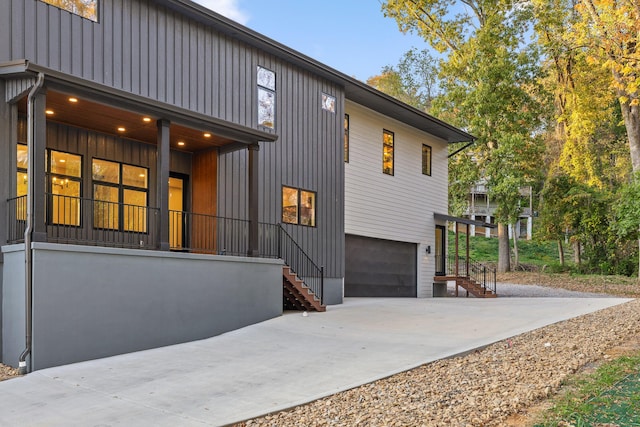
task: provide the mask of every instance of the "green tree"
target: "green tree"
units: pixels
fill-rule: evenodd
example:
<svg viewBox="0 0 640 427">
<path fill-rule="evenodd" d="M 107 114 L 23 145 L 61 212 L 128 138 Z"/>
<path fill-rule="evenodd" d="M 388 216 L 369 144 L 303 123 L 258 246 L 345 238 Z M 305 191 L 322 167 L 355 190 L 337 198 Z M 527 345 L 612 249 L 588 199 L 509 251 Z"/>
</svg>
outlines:
<svg viewBox="0 0 640 427">
<path fill-rule="evenodd" d="M 405 103 L 423 111 L 428 112 L 431 106 L 432 101 L 438 90 L 437 61 L 425 50 L 420 51 L 414 48 L 405 53 L 397 66 L 385 66 L 380 75 L 371 77 L 367 80 L 367 84 Z"/>
<path fill-rule="evenodd" d="M 526 31 L 532 15 L 528 3 L 509 0 L 387 0 L 382 7 L 385 15 L 395 19 L 401 31 L 411 31 L 419 34 L 444 56 L 441 65 L 440 82 L 443 94 L 434 101 L 432 113 L 469 131 L 479 139 L 469 153 L 481 175 L 485 177 L 491 198 L 499 204 L 496 214 L 500 242 L 498 270 L 505 271 L 510 270 L 510 260 L 507 224 L 514 223 L 519 213 L 519 188 L 538 181 L 541 151 L 538 131 L 540 124 L 541 99 L 540 95 L 538 57 L 535 47 L 526 41 Z"/>
</svg>

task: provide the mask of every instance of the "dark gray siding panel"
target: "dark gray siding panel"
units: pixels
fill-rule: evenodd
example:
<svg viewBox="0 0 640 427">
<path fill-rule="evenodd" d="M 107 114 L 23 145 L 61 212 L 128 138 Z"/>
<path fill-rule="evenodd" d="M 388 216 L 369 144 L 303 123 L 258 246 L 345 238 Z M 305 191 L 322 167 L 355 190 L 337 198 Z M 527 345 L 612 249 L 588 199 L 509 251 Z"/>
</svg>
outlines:
<svg viewBox="0 0 640 427">
<path fill-rule="evenodd" d="M 272 223 L 281 223 L 281 190 L 283 185 L 317 191 L 317 227 L 285 225 L 286 229 L 303 247 L 317 264 L 325 267 L 327 277 L 342 278 L 344 273 L 344 174 L 342 132 L 344 109 L 343 93 L 341 89 L 296 68 L 265 55 L 258 57 L 252 68 L 259 64 L 276 72 L 276 129 L 280 137 L 275 143 L 260 143 L 260 198 L 260 221 Z M 246 218 L 247 184 L 247 151 L 243 150 L 219 155 L 218 215 Z M 336 96 L 338 102 L 336 114 L 321 109 L 321 92 Z"/>
<path fill-rule="evenodd" d="M 347 235 L 345 252 L 346 256 L 345 278 L 344 289 L 346 297 L 417 297 L 417 267 L 416 244 L 377 239 L 360 236 Z"/>
<path fill-rule="evenodd" d="M 263 55 L 254 48 L 220 33 L 216 29 L 170 11 L 152 1 L 140 0 L 100 0 L 99 22 L 90 21 L 37 0 L 0 0 L 0 62 L 26 59 L 37 64 L 90 81 L 251 127 L 257 128 L 257 118 L 255 112 L 255 65 L 264 60 Z"/>
</svg>

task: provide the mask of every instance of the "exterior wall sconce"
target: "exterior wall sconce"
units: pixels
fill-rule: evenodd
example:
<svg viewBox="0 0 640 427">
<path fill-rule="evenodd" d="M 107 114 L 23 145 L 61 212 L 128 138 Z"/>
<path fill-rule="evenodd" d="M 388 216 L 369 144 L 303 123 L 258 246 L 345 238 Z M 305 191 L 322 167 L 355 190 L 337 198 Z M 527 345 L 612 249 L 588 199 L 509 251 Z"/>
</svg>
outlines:
<svg viewBox="0 0 640 427">
<path fill-rule="evenodd" d="M 431 246 L 429 245 L 427 245 L 426 249 L 426 253 L 429 254 L 431 253 Z"/>
</svg>

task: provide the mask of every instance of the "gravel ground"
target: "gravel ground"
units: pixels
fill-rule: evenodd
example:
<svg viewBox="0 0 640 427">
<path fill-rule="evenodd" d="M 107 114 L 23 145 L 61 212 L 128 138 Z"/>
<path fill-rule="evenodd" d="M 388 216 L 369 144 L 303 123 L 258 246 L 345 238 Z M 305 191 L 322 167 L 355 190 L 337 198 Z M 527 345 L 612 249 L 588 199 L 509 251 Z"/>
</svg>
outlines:
<svg viewBox="0 0 640 427">
<path fill-rule="evenodd" d="M 470 426 L 532 426 L 532 420 L 523 414 L 559 390 L 564 378 L 596 362 L 620 355 L 621 345 L 636 350 L 640 347 L 640 299 L 628 303 L 555 324 L 499 342 L 465 356 L 442 360 L 285 411 L 241 423 L 236 426 Z M 584 294 L 539 286 L 498 284 L 499 296 L 594 297 L 589 293 Z"/>
<path fill-rule="evenodd" d="M 593 298 L 614 297 L 616 296 L 598 293 L 574 291 L 560 288 L 556 288 L 537 285 L 529 285 L 505 283 L 497 283 L 497 294 L 499 298 L 508 297 L 543 297 L 566 298 Z M 448 285 L 448 294 L 452 297 L 455 293 L 455 285 Z M 466 292 L 461 287 L 459 290 L 459 297 L 466 297 Z"/>
</svg>

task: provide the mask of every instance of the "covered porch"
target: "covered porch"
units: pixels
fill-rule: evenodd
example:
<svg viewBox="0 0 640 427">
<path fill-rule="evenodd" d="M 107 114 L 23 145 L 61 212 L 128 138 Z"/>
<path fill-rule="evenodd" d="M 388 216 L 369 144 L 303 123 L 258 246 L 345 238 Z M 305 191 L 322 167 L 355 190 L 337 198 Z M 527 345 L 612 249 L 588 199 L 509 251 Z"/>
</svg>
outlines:
<svg viewBox="0 0 640 427">
<path fill-rule="evenodd" d="M 481 298 L 493 298 L 497 296 L 496 281 L 496 269 L 472 259 L 470 255 L 470 226 L 480 226 L 494 229 L 496 225 L 470 219 L 435 213 L 434 217 L 436 221 L 444 223 L 452 223 L 454 227 L 454 250 L 452 254 L 448 249 L 445 233 L 447 228 L 441 228 L 442 237 L 442 243 L 436 245 L 436 273 L 434 277 L 434 295 L 446 296 L 447 282 L 455 282 L 455 296 L 458 296 L 460 287 L 466 291 L 466 296 L 472 295 Z M 460 225 L 466 226 L 464 252 L 460 254 Z"/>
</svg>

